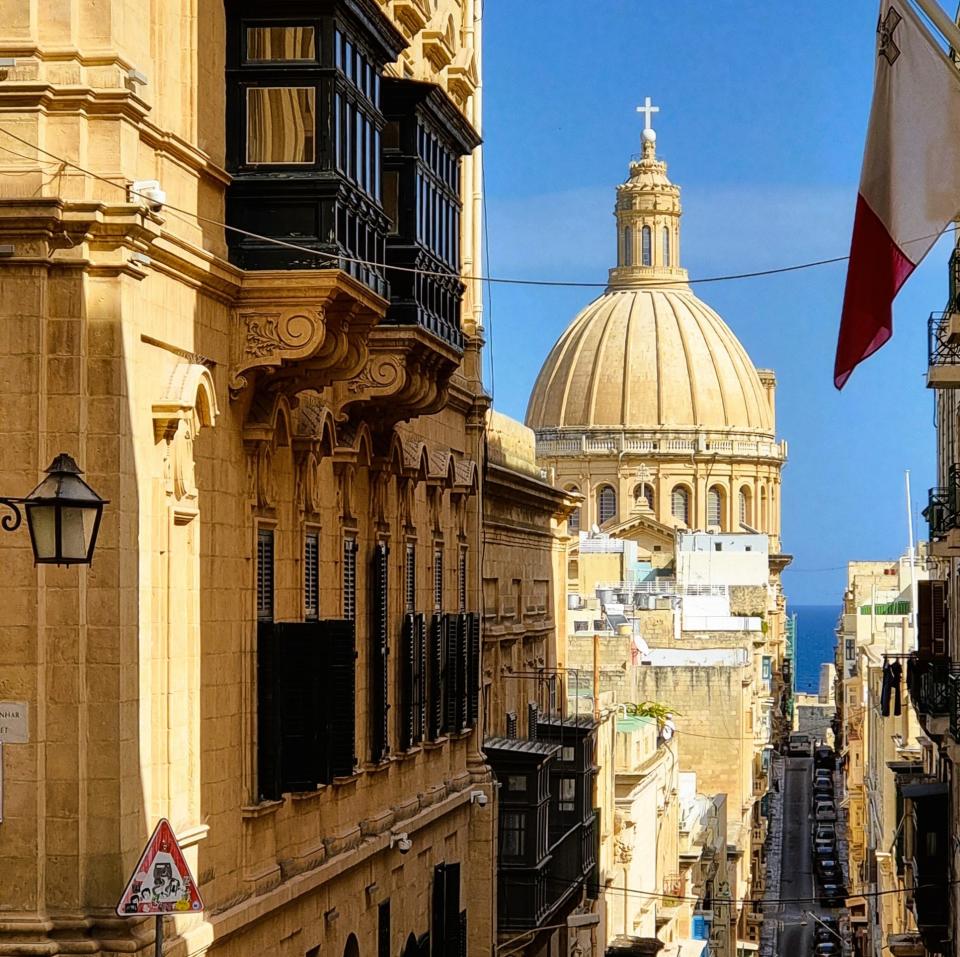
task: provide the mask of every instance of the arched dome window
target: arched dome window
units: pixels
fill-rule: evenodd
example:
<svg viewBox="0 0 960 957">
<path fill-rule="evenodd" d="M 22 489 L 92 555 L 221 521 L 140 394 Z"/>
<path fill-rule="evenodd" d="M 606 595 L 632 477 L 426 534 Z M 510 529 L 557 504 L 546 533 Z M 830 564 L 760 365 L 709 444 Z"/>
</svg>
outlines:
<svg viewBox="0 0 960 957">
<path fill-rule="evenodd" d="M 752 526 L 752 521 L 750 494 L 749 489 L 745 488 L 741 488 L 739 495 L 739 523 Z"/>
<path fill-rule="evenodd" d="M 580 532 L 581 522 L 581 508 L 577 507 L 571 514 L 567 522 L 567 528 L 569 533 L 573 534 Z M 566 491 L 579 494 L 579 489 L 575 486 L 568 486 Z"/>
<path fill-rule="evenodd" d="M 765 487 L 760 489 L 760 513 L 759 518 L 761 531 L 767 531 L 768 520 L 767 509 L 767 495 Z"/>
<path fill-rule="evenodd" d="M 626 226 L 623 230 L 623 235 L 622 264 L 627 267 L 633 266 L 633 230 L 630 226 Z"/>
<path fill-rule="evenodd" d="M 689 490 L 682 486 L 676 486 L 672 491 L 671 497 L 672 515 L 685 526 L 690 527 L 690 495 Z"/>
<path fill-rule="evenodd" d="M 670 232 L 669 227 L 664 226 L 662 232 L 662 244 L 663 266 L 668 268 L 671 264 Z"/>
<path fill-rule="evenodd" d="M 654 496 L 654 490 L 652 485 L 648 483 L 643 483 L 636 486 L 633 491 L 634 499 L 637 504 L 642 506 L 645 504 L 649 509 L 653 510 L 655 501 Z"/>
<path fill-rule="evenodd" d="M 642 226 L 641 243 L 642 266 L 652 266 L 652 231 L 650 226 Z"/>
<path fill-rule="evenodd" d="M 603 485 L 598 489 L 597 498 L 598 524 L 602 525 L 616 516 L 617 508 L 616 493 L 611 485 Z"/>
<path fill-rule="evenodd" d="M 722 528 L 723 506 L 723 490 L 718 486 L 713 486 L 708 490 L 707 505 L 707 523 L 708 527 L 712 526 Z"/>
</svg>

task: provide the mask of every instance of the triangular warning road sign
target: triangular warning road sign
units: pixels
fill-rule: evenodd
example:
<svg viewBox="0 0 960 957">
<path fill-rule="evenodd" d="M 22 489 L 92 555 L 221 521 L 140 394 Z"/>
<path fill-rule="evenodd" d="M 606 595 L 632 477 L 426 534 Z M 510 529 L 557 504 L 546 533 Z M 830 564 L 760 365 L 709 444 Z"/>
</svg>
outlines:
<svg viewBox="0 0 960 957">
<path fill-rule="evenodd" d="M 203 910 L 202 899 L 170 824 L 166 819 L 161 819 L 148 842 L 116 908 L 117 914 L 121 916 L 170 914 Z"/>
</svg>

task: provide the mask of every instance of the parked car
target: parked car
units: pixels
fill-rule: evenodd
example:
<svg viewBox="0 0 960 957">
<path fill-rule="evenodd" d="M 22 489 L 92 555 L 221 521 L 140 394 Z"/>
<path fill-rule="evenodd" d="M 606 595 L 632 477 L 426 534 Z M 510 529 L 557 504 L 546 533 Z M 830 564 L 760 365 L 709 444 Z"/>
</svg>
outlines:
<svg viewBox="0 0 960 957">
<path fill-rule="evenodd" d="M 804 733 L 792 733 L 788 741 L 787 754 L 791 756 L 810 756 L 811 752 L 811 740 L 809 735 Z"/>
<path fill-rule="evenodd" d="M 843 907 L 846 901 L 847 891 L 843 885 L 838 883 L 823 883 L 820 898 L 821 905 L 825 907 Z"/>
<path fill-rule="evenodd" d="M 840 935 L 839 928 L 839 921 L 831 917 L 818 918 L 814 931 L 816 942 L 828 940 L 836 942 Z"/>
<path fill-rule="evenodd" d="M 818 840 L 826 838 L 835 839 L 836 837 L 836 827 L 835 823 L 829 822 L 819 822 L 815 828 L 815 839 Z"/>
<path fill-rule="evenodd" d="M 813 779 L 814 783 L 824 781 L 833 783 L 833 774 L 827 770 L 819 769 L 814 772 Z"/>
<path fill-rule="evenodd" d="M 837 817 L 835 806 L 832 801 L 817 801 L 815 805 L 814 813 L 816 821 L 836 821 Z"/>
<path fill-rule="evenodd" d="M 842 872 L 836 862 L 831 861 L 829 866 L 825 866 L 821 869 L 819 874 L 821 881 L 824 885 L 829 884 L 836 884 L 841 882 L 843 878 Z"/>
<path fill-rule="evenodd" d="M 817 957 L 838 957 L 841 953 L 841 947 L 840 942 L 834 939 L 828 939 L 816 942 L 814 947 L 813 954 Z"/>
<path fill-rule="evenodd" d="M 837 856 L 836 851 L 837 846 L 835 841 L 831 839 L 826 839 L 814 842 L 813 854 L 816 859 L 832 858 L 836 859 Z"/>
<path fill-rule="evenodd" d="M 820 782 L 814 784 L 813 789 L 814 797 L 816 798 L 824 796 L 832 798 L 834 794 L 834 788 L 832 783 L 818 783 Z"/>
<path fill-rule="evenodd" d="M 822 745 L 815 748 L 814 753 L 814 767 L 818 769 L 824 768 L 832 771 L 835 767 L 835 753 L 833 749 Z"/>
</svg>

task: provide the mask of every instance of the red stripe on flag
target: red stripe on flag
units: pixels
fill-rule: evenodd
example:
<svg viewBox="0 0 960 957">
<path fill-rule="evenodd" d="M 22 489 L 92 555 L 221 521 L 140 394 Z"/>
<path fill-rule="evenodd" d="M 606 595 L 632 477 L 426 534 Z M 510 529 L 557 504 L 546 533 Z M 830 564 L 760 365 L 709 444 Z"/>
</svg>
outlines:
<svg viewBox="0 0 960 957">
<path fill-rule="evenodd" d="M 915 267 L 893 240 L 883 223 L 866 202 L 862 195 L 858 196 L 835 364 L 834 378 L 836 389 L 842 389 L 856 366 L 883 346 L 892 337 L 892 301 Z"/>
</svg>

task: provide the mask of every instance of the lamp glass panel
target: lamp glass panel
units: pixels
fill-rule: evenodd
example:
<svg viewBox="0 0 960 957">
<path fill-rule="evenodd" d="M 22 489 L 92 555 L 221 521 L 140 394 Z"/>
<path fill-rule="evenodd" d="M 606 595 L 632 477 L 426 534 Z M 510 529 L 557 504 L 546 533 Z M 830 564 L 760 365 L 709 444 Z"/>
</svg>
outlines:
<svg viewBox="0 0 960 957">
<path fill-rule="evenodd" d="M 42 560 L 56 558 L 56 505 L 43 505 L 27 506 L 27 517 L 33 540 L 37 559 Z"/>
<path fill-rule="evenodd" d="M 96 509 L 64 506 L 61 512 L 61 555 L 64 560 L 73 561 L 82 561 L 86 559 L 89 550 L 90 538 L 92 534 L 96 516 Z"/>
</svg>

